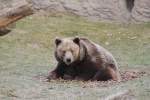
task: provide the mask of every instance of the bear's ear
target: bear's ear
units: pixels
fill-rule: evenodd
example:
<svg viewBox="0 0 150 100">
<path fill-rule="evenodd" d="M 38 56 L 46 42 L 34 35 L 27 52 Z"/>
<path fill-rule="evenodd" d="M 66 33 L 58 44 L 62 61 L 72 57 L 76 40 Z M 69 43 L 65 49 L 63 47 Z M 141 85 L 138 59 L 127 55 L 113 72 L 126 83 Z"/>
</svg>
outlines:
<svg viewBox="0 0 150 100">
<path fill-rule="evenodd" d="M 80 42 L 80 38 L 79 37 L 75 37 L 73 40 L 74 43 L 79 44 Z"/>
<path fill-rule="evenodd" d="M 56 38 L 55 41 L 56 46 L 57 46 L 63 41 L 59 38 Z"/>
</svg>

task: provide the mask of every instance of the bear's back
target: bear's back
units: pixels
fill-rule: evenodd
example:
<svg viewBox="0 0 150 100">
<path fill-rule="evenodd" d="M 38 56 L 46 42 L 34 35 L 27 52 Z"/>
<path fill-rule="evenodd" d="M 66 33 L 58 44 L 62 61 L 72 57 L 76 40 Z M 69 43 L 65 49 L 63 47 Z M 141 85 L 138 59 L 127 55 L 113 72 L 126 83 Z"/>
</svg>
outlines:
<svg viewBox="0 0 150 100">
<path fill-rule="evenodd" d="M 90 56 L 92 60 L 96 62 L 97 60 L 101 60 L 103 62 L 107 64 L 111 64 L 114 65 L 118 70 L 118 66 L 116 61 L 112 54 L 107 50 L 101 46 L 91 41 L 86 38 L 81 38 L 81 44 L 83 44 L 87 50 L 87 52 L 89 56 L 89 58 Z"/>
</svg>

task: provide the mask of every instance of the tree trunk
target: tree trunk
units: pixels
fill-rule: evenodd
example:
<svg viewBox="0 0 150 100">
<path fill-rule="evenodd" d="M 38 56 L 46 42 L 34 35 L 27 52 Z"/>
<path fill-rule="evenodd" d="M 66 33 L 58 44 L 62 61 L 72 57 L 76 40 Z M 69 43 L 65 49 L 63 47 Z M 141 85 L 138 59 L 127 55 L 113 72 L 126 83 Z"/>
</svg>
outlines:
<svg viewBox="0 0 150 100">
<path fill-rule="evenodd" d="M 8 34 L 6 33 L 10 32 L 6 27 L 11 24 L 20 19 L 29 15 L 33 14 L 33 11 L 29 5 L 24 5 L 14 8 L 8 9 L 4 9 L 1 11 L 0 18 L 0 36 L 3 35 Z"/>
</svg>

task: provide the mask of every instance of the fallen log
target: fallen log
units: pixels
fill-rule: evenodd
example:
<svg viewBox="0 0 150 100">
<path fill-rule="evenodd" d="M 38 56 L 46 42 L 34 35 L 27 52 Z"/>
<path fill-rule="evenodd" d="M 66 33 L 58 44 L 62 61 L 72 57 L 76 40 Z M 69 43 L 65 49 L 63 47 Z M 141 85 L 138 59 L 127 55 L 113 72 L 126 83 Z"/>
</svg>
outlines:
<svg viewBox="0 0 150 100">
<path fill-rule="evenodd" d="M 1 11 L 0 12 L 1 12 L 0 17 L 0 36 L 7 34 L 7 32 L 9 32 L 11 31 L 8 31 L 7 26 L 15 22 L 20 19 L 22 19 L 22 18 L 27 16 L 33 14 L 33 12 L 32 8 L 28 5 L 22 5 L 14 8 L 4 9 Z"/>
</svg>

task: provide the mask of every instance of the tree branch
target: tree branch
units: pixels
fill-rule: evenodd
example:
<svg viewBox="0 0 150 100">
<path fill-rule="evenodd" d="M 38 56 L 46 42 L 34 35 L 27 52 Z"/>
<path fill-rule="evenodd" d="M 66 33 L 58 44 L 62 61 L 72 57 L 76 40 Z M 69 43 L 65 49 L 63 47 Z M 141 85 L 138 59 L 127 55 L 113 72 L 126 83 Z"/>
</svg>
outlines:
<svg viewBox="0 0 150 100">
<path fill-rule="evenodd" d="M 29 5 L 21 5 L 23 6 L 19 6 L 14 8 L 4 9 L 1 11 L 0 18 L 0 36 L 3 35 L 3 31 L 5 35 L 6 32 L 7 34 L 7 31 L 5 31 L 9 29 L 6 29 L 7 26 L 15 22 L 20 19 L 29 15 L 33 14 L 33 11 Z"/>
</svg>

